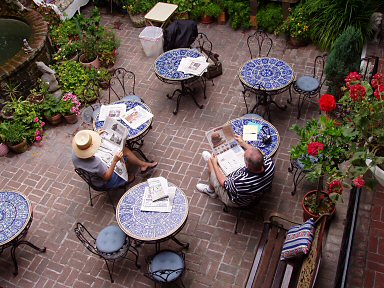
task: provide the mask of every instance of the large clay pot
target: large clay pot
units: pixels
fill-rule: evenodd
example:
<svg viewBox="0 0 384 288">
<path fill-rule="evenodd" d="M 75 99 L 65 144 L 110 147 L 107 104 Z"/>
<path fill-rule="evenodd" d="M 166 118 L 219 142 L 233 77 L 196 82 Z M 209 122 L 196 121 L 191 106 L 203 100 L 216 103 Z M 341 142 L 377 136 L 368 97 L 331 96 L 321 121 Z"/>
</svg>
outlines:
<svg viewBox="0 0 384 288">
<path fill-rule="evenodd" d="M 203 24 L 209 24 L 213 23 L 213 17 L 207 15 L 203 15 L 201 18 L 200 22 Z"/>
<path fill-rule="evenodd" d="M 221 13 L 217 19 L 218 24 L 223 25 L 225 25 L 227 21 L 227 15 L 225 11 L 221 12 Z"/>
<path fill-rule="evenodd" d="M 75 114 L 71 114 L 69 115 L 63 115 L 63 116 L 67 123 L 72 124 L 77 123 L 78 121 L 78 116 Z"/>
<path fill-rule="evenodd" d="M 61 114 L 57 114 L 50 117 L 45 116 L 46 120 L 47 118 L 48 123 L 52 124 L 53 125 L 57 125 L 61 123 L 62 121 L 62 116 Z"/>
<path fill-rule="evenodd" d="M 99 69 L 100 67 L 100 62 L 98 57 L 97 55 L 96 59 L 91 62 L 84 62 L 84 58 L 85 56 L 86 55 L 82 54 L 79 59 L 80 62 L 84 68 L 92 68 L 92 67 L 96 69 Z"/>
<path fill-rule="evenodd" d="M 304 204 L 304 199 L 309 196 L 313 194 L 317 193 L 317 190 L 312 190 L 305 194 L 302 200 L 302 203 L 301 203 L 303 210 L 303 218 L 304 222 L 308 220 L 310 218 L 314 218 L 312 219 L 317 220 L 320 216 L 319 214 L 315 214 L 309 211 L 307 207 Z M 331 211 L 326 211 L 323 213 L 328 213 L 332 215 L 336 212 L 336 208 L 335 205 L 334 205 Z M 323 195 L 331 201 L 329 198 L 328 194 L 324 192 L 321 192 L 322 196 Z"/>
<path fill-rule="evenodd" d="M 295 37 L 290 36 L 289 40 L 290 44 L 294 47 L 299 47 L 306 46 L 308 43 L 308 41 L 300 39 L 299 39 Z"/>
<path fill-rule="evenodd" d="M 20 143 L 15 145 L 8 145 L 9 148 L 16 153 L 22 153 L 26 151 L 27 151 L 28 147 L 26 140 L 24 138 L 23 142 Z"/>
</svg>

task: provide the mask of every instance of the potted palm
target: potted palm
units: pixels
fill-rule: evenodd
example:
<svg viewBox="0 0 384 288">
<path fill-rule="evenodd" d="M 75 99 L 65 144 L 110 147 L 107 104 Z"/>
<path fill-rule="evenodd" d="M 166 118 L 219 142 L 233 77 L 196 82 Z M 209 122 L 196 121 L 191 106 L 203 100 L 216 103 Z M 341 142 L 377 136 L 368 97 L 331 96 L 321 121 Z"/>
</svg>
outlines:
<svg viewBox="0 0 384 288">
<path fill-rule="evenodd" d="M 343 190 L 343 182 L 345 175 L 338 166 L 350 157 L 351 138 L 343 134 L 342 127 L 334 124 L 334 120 L 323 115 L 318 119 L 313 119 L 307 122 L 305 126 L 301 127 L 296 124 L 291 127 L 291 130 L 295 131 L 299 137 L 299 141 L 297 145 L 293 146 L 290 152 L 292 161 L 300 162 L 303 171 L 306 171 L 306 179 L 310 181 L 317 181 L 318 184 L 316 189 L 305 194 L 302 203 L 304 214 L 304 220 L 312 217 L 316 219 L 322 214 L 327 213 L 334 213 L 335 209 L 335 203 L 341 199 L 341 194 Z M 323 111 L 331 109 L 320 100 L 323 105 L 320 105 Z M 332 102 L 326 102 L 332 107 L 336 105 L 334 97 Z M 324 179 L 326 184 L 325 191 L 323 191 L 322 186 Z"/>
<path fill-rule="evenodd" d="M 79 60 L 82 63 L 83 67 L 88 68 L 94 67 L 96 69 L 100 68 L 100 63 L 98 55 L 99 53 L 99 40 L 97 36 L 91 34 L 87 34 L 83 33 L 81 37 L 79 45 L 80 47 L 81 54 Z"/>
</svg>

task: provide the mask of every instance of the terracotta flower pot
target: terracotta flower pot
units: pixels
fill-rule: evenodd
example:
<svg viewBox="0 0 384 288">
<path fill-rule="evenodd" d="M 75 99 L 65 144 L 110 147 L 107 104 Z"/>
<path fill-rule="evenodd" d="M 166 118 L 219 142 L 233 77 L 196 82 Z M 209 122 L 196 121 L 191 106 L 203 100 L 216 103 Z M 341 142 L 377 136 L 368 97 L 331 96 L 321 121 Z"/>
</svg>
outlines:
<svg viewBox="0 0 384 288">
<path fill-rule="evenodd" d="M 307 197 L 317 193 L 317 190 L 312 190 L 305 194 L 304 196 L 301 204 L 303 209 L 303 220 L 304 222 L 308 220 L 310 218 L 314 218 L 312 219 L 317 220 L 320 216 L 320 214 L 316 214 L 311 212 L 304 204 L 304 199 L 308 198 Z M 336 212 L 336 208 L 334 204 L 332 207 L 327 207 L 330 208 L 328 211 L 321 211 L 323 212 L 322 214 L 326 213 L 330 213 L 332 215 Z M 320 193 L 330 200 L 331 201 L 327 193 L 323 192 Z"/>
<path fill-rule="evenodd" d="M 203 15 L 201 18 L 200 22 L 203 24 L 209 24 L 213 23 L 213 19 L 212 17 L 207 15 Z"/>
<path fill-rule="evenodd" d="M 85 55 L 83 54 L 81 54 L 79 60 L 80 62 L 84 68 L 92 68 L 92 67 L 96 69 L 99 69 L 100 67 L 100 62 L 98 57 L 97 55 L 96 59 L 90 62 L 84 62 Z"/>
<path fill-rule="evenodd" d="M 46 120 L 52 125 L 57 125 L 61 123 L 62 121 L 62 116 L 61 114 L 57 114 L 50 117 L 45 116 Z"/>
<path fill-rule="evenodd" d="M 225 11 L 221 12 L 221 13 L 217 19 L 218 24 L 223 25 L 225 25 L 227 21 L 227 15 Z"/>
<path fill-rule="evenodd" d="M 63 116 L 67 123 L 72 124 L 77 123 L 78 121 L 78 116 L 75 114 L 71 114 L 69 115 L 63 115 Z"/>
<path fill-rule="evenodd" d="M 290 44 L 294 47 L 299 47 L 306 46 L 308 43 L 308 41 L 301 39 L 299 39 L 295 37 L 290 36 L 289 40 Z"/>
<path fill-rule="evenodd" d="M 16 153 L 22 153 L 26 151 L 27 151 L 28 147 L 26 140 L 25 138 L 21 143 L 14 145 L 8 145 L 9 148 Z"/>
</svg>

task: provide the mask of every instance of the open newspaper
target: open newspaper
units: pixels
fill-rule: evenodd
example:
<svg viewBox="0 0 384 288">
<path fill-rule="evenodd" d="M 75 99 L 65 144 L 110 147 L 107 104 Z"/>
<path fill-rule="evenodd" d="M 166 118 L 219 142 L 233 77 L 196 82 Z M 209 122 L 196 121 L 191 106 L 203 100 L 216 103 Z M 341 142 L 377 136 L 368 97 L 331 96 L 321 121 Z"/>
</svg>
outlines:
<svg viewBox="0 0 384 288">
<path fill-rule="evenodd" d="M 206 132 L 206 137 L 212 149 L 214 155 L 217 155 L 218 163 L 224 174 L 227 176 L 234 171 L 245 166 L 244 157 L 244 151 L 238 143 L 234 138 L 234 133 L 231 125 L 229 124 L 224 126 L 218 127 Z"/>
<path fill-rule="evenodd" d="M 176 193 L 176 187 L 168 187 L 168 183 L 166 179 L 162 177 L 158 177 L 156 178 L 150 178 L 147 180 L 148 184 L 148 187 L 146 187 L 144 192 L 142 201 L 141 210 L 142 211 L 164 212 L 168 213 L 172 211 L 173 203 L 174 198 Z M 161 191 L 159 194 L 159 189 Z"/>
<path fill-rule="evenodd" d="M 111 117 L 112 118 L 117 119 L 125 113 L 126 109 L 126 105 L 123 103 L 118 103 L 120 104 L 102 105 L 100 108 L 100 110 L 98 118 L 99 121 L 105 121 L 107 117 Z"/>
<path fill-rule="evenodd" d="M 107 117 L 104 123 L 103 131 L 104 131 L 101 135 L 102 140 L 100 147 L 95 154 L 98 158 L 99 157 L 109 168 L 111 164 L 115 154 L 123 150 L 126 138 L 128 133 L 128 129 L 124 125 L 120 123 L 116 120 L 110 117 Z M 118 174 L 122 178 L 126 181 L 128 181 L 128 175 L 124 161 L 122 160 L 117 163 L 115 167 L 114 172 Z"/>
<path fill-rule="evenodd" d="M 207 71 L 207 68 L 209 64 L 204 56 L 203 56 L 195 58 L 189 57 L 182 58 L 178 67 L 177 71 L 179 71 L 187 74 L 191 74 L 195 75 L 200 76 L 205 72 Z"/>
<path fill-rule="evenodd" d="M 153 114 L 141 107 L 142 106 L 137 105 L 131 109 L 121 115 L 120 118 L 130 127 L 134 129 L 136 129 L 143 124 L 149 120 L 153 117 Z"/>
</svg>

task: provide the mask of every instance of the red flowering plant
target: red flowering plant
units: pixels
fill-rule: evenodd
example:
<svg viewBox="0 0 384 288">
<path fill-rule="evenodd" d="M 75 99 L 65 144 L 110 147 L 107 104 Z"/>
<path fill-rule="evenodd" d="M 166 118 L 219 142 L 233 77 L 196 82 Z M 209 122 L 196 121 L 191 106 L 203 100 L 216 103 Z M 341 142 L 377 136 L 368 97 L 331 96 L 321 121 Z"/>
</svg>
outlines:
<svg viewBox="0 0 384 288">
<path fill-rule="evenodd" d="M 311 198 L 304 199 L 304 203 L 313 214 L 330 212 L 325 209 L 332 208 L 337 201 L 342 200 L 341 195 L 343 188 L 344 173 L 338 166 L 350 157 L 350 148 L 351 142 L 349 137 L 343 134 L 342 127 L 335 125 L 334 120 L 322 114 L 319 119 L 313 119 L 308 121 L 303 128 L 296 124 L 290 128 L 297 133 L 299 140 L 298 144 L 292 147 L 290 152 L 292 161 L 297 161 L 300 167 L 305 173 L 306 179 L 313 182 L 318 181 L 317 193 Z M 320 109 L 325 112 L 329 112 L 336 108 L 336 102 L 334 97 L 329 94 L 325 94 L 319 99 Z M 326 179 L 326 186 L 323 192 L 321 188 L 323 179 Z M 330 197 L 325 197 L 324 192 Z"/>
<path fill-rule="evenodd" d="M 356 187 L 361 187 L 365 184 L 371 187 L 375 182 L 364 176 L 369 169 L 378 165 L 384 166 L 384 120 L 383 116 L 384 108 L 384 76 L 381 74 L 374 75 L 371 84 L 367 81 L 363 80 L 361 75 L 355 72 L 351 72 L 345 80 L 347 86 L 343 88 L 344 94 L 340 101 L 344 110 L 348 111 L 348 116 L 343 125 L 343 135 L 351 138 L 355 144 L 352 148 L 353 155 L 352 155 L 348 172 Z M 368 167 L 365 159 L 370 159 Z"/>
</svg>

